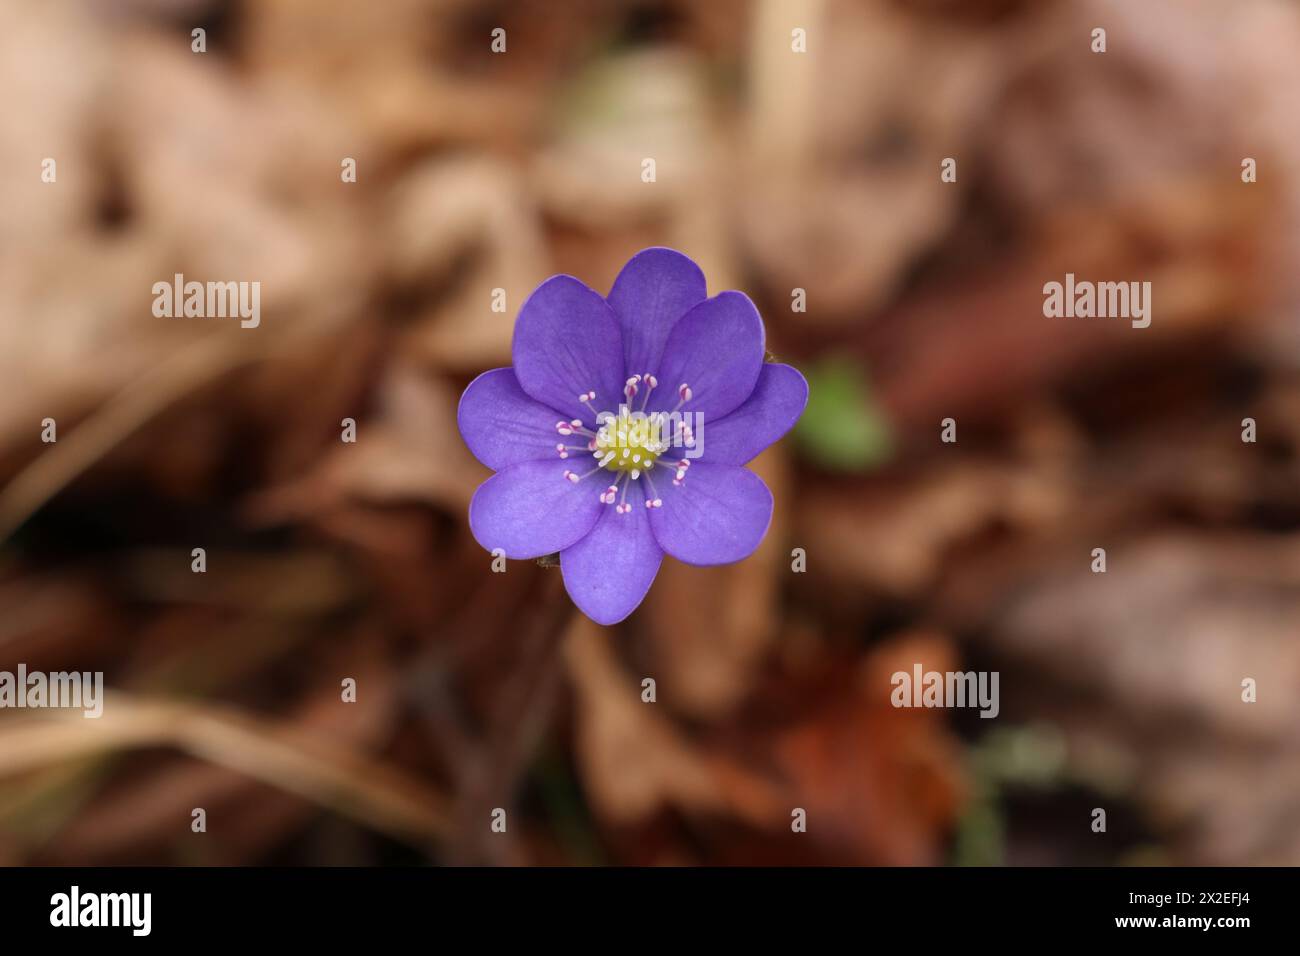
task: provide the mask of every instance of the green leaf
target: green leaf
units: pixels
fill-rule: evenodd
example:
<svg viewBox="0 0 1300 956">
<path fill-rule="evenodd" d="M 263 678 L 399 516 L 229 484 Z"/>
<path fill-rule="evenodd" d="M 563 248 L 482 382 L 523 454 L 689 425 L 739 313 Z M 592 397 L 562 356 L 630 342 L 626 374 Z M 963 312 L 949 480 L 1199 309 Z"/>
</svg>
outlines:
<svg viewBox="0 0 1300 956">
<path fill-rule="evenodd" d="M 830 358 L 804 370 L 810 389 L 808 405 L 795 430 L 796 439 L 809 457 L 822 466 L 839 471 L 864 471 L 886 460 L 892 450 L 888 424 L 879 410 L 871 393 L 865 372 L 857 362 L 846 358 Z"/>
</svg>

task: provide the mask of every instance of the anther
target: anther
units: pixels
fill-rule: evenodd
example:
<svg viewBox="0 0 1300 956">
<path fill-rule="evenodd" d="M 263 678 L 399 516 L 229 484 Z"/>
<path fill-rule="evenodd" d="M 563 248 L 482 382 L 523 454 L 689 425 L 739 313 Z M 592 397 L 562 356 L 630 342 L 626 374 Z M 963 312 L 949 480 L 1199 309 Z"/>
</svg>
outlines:
<svg viewBox="0 0 1300 956">
<path fill-rule="evenodd" d="M 647 372 L 643 374 L 642 381 L 646 387 L 644 396 L 640 408 L 643 412 L 647 406 L 652 391 L 657 387 L 658 383 L 657 378 L 652 374 Z"/>
<path fill-rule="evenodd" d="M 563 473 L 563 477 L 570 482 L 575 484 L 595 473 L 600 470 L 598 466 L 580 475 L 575 472 L 566 469 Z"/>
</svg>

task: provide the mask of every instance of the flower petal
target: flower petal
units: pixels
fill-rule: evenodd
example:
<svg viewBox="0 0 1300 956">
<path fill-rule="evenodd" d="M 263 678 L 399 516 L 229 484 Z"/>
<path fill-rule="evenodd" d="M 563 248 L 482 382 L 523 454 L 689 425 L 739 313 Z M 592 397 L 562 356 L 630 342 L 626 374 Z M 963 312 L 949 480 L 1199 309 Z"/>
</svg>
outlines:
<svg viewBox="0 0 1300 956">
<path fill-rule="evenodd" d="M 762 367 L 754 392 L 737 410 L 712 423 L 707 423 L 697 436 L 698 451 L 710 462 L 743 465 L 781 438 L 797 422 L 807 403 L 809 391 L 808 383 L 801 373 L 789 365 L 766 363 Z"/>
<path fill-rule="evenodd" d="M 693 462 L 680 487 L 672 486 L 670 471 L 661 476 L 656 468 L 655 488 L 664 504 L 649 511 L 652 531 L 662 549 L 679 560 L 692 565 L 713 565 L 735 562 L 748 556 L 756 549 L 769 527 L 773 511 L 773 497 L 760 478 L 744 467 L 726 464 L 712 464 L 701 459 Z"/>
<path fill-rule="evenodd" d="M 574 603 L 593 621 L 606 626 L 615 624 L 627 617 L 644 599 L 660 567 L 663 553 L 652 533 L 640 481 L 633 481 L 625 499 L 633 508 L 628 514 L 617 514 L 613 505 L 606 505 L 592 532 L 561 553 L 561 568 L 566 588 Z"/>
<path fill-rule="evenodd" d="M 665 345 L 657 376 L 660 384 L 649 398 L 650 411 L 670 411 L 678 405 L 678 387 L 684 383 L 690 387 L 693 397 L 682 406 L 681 412 L 701 415 L 706 423 L 732 412 L 748 398 L 754 389 L 764 359 L 764 328 L 755 306 L 742 292 L 728 291 L 696 305 L 674 326 Z"/>
<path fill-rule="evenodd" d="M 500 368 L 482 373 L 469 384 L 461 398 L 457 413 L 458 427 L 467 446 L 478 460 L 495 471 L 522 461 L 544 459 L 558 459 L 557 444 L 586 446 L 586 439 L 580 436 L 565 437 L 558 434 L 554 426 L 562 417 L 557 411 L 533 400 L 523 392 L 512 369 Z M 589 453 L 581 449 L 568 452 L 571 459 L 585 459 Z"/>
<path fill-rule="evenodd" d="M 690 258 L 674 250 L 662 247 L 652 247 L 639 252 L 626 263 L 613 284 L 607 299 L 621 322 L 627 376 L 657 371 L 671 328 L 691 308 L 707 297 L 707 287 L 704 274 Z"/>
<path fill-rule="evenodd" d="M 523 391 L 531 398 L 563 413 L 568 418 L 580 418 L 589 425 L 594 424 L 594 415 L 577 397 L 594 389 L 597 398 L 592 403 L 598 411 L 616 411 L 623 398 L 623 348 L 618 319 L 603 297 L 570 275 L 556 275 L 542 283 L 522 305 L 515 327 L 512 346 L 514 370 Z"/>
<path fill-rule="evenodd" d="M 556 460 L 528 461 L 511 465 L 490 478 L 477 489 L 470 503 L 469 524 L 475 538 L 486 550 L 502 549 L 508 559 L 524 559 L 559 552 L 573 544 L 590 531 L 600 514 L 598 478 L 573 483 L 564 477 L 563 471 L 591 463 L 588 457 L 577 464 Z"/>
</svg>

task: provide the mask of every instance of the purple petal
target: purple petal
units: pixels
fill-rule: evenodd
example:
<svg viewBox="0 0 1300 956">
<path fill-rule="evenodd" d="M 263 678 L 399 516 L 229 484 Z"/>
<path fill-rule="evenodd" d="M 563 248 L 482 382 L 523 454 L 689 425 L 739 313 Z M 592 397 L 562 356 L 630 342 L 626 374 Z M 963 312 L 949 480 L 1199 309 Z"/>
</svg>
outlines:
<svg viewBox="0 0 1300 956">
<path fill-rule="evenodd" d="M 756 549 L 769 527 L 773 511 L 773 497 L 760 478 L 744 467 L 727 464 L 712 464 L 701 459 L 692 463 L 680 487 L 673 487 L 669 470 L 662 475 L 655 468 L 655 488 L 663 503 L 661 507 L 650 510 L 651 529 L 660 546 L 673 557 L 691 565 L 713 565 L 735 562 L 748 556 Z"/>
<path fill-rule="evenodd" d="M 602 507 L 598 497 L 603 486 L 597 476 L 575 483 L 564 478 L 563 471 L 587 467 L 592 463 L 589 457 L 575 463 L 557 460 L 527 461 L 511 465 L 490 478 L 477 489 L 470 503 L 469 516 L 470 528 L 476 540 L 487 550 L 502 549 L 509 559 L 524 559 L 559 552 L 575 543 L 592 529 Z"/>
<path fill-rule="evenodd" d="M 529 398 L 520 387 L 512 368 L 502 368 L 484 372 L 470 383 L 461 398 L 457 413 L 457 422 L 465 443 L 478 460 L 495 471 L 522 461 L 544 459 L 558 460 L 557 444 L 582 446 L 576 451 L 569 451 L 570 460 L 584 460 L 589 457 L 585 449 L 586 439 L 580 436 L 563 437 L 556 432 L 555 425 L 562 417 L 558 412 Z"/>
<path fill-rule="evenodd" d="M 684 314 L 707 297 L 706 279 L 700 268 L 687 256 L 668 248 L 654 247 L 639 252 L 626 263 L 613 284 L 608 300 L 618 317 L 622 329 L 626 370 L 628 375 L 657 371 L 671 328 Z"/>
<path fill-rule="evenodd" d="M 789 365 L 769 363 L 763 365 L 754 392 L 738 409 L 716 422 L 708 423 L 698 437 L 698 449 L 709 462 L 743 465 L 779 439 L 795 424 L 806 406 L 809 390 L 806 378 L 798 371 Z"/>
<path fill-rule="evenodd" d="M 577 397 L 590 391 L 597 392 L 593 404 L 597 411 L 616 411 L 623 398 L 623 348 L 618 319 L 604 298 L 570 275 L 556 275 L 542 283 L 522 305 L 515 327 L 512 348 L 514 370 L 523 391 L 535 400 L 592 426 L 595 416 Z"/>
<path fill-rule="evenodd" d="M 681 407 L 681 412 L 702 415 L 706 424 L 735 410 L 749 397 L 755 387 L 764 359 L 764 329 L 756 308 L 744 293 L 728 291 L 696 305 L 674 325 L 667 341 L 657 375 L 659 385 L 649 398 L 650 411 L 670 411 L 678 405 L 680 384 L 688 384 L 694 396 Z"/>
<path fill-rule="evenodd" d="M 590 533 L 561 554 L 561 568 L 566 588 L 573 601 L 589 618 L 601 625 L 613 625 L 624 619 L 642 602 L 658 571 L 663 553 L 652 533 L 640 481 L 633 481 L 627 492 L 626 500 L 632 507 L 630 514 L 616 514 L 614 505 L 608 505 Z"/>
</svg>

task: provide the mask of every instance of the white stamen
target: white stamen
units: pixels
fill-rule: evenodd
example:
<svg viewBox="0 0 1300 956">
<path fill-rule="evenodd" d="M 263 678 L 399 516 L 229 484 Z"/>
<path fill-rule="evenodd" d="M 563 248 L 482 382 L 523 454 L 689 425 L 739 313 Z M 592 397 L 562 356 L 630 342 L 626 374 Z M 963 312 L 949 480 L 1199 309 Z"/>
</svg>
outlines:
<svg viewBox="0 0 1300 956">
<path fill-rule="evenodd" d="M 642 380 L 646 387 L 645 394 L 639 410 L 644 411 L 647 406 L 650 395 L 658 383 L 657 378 L 652 374 L 647 372 L 642 376 Z"/>
<path fill-rule="evenodd" d="M 647 507 L 657 507 L 662 504 L 651 505 L 651 501 L 659 501 L 658 491 L 647 470 L 645 477 L 645 482 L 648 489 L 646 493 L 646 501 Z"/>
</svg>

